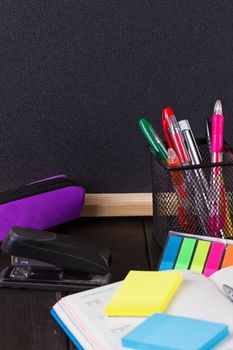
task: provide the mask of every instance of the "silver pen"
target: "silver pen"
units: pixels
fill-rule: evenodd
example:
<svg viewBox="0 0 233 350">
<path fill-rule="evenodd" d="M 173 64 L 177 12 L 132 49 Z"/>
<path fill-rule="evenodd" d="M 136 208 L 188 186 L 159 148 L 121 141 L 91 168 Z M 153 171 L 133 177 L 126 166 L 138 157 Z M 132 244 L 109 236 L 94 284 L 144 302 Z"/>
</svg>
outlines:
<svg viewBox="0 0 233 350">
<path fill-rule="evenodd" d="M 184 136 L 185 144 L 187 148 L 189 155 L 191 159 L 191 163 L 195 165 L 197 165 L 201 163 L 202 159 L 201 160 L 201 155 L 197 145 L 196 141 L 194 137 L 188 120 L 187 119 L 185 120 L 178 121 L 183 135 Z"/>
<path fill-rule="evenodd" d="M 201 225 L 205 233 L 208 233 L 208 229 L 209 203 L 208 199 L 209 189 L 208 183 L 206 179 L 205 175 L 202 169 L 194 169 L 193 186 L 194 184 L 195 200 L 196 208 Z M 188 119 L 179 121 L 180 128 L 182 132 L 187 150 L 188 150 L 192 165 L 199 165 L 202 160 L 200 152 L 193 134 Z M 196 177 L 196 182 L 195 180 Z"/>
<path fill-rule="evenodd" d="M 227 297 L 233 302 L 233 288 L 229 286 L 224 284 L 222 287 Z"/>
</svg>

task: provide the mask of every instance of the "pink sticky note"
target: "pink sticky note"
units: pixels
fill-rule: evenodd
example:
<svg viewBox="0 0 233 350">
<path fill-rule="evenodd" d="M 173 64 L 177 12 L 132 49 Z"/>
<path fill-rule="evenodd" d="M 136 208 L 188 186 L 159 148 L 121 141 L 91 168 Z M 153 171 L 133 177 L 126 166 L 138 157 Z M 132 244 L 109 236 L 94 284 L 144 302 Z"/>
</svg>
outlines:
<svg viewBox="0 0 233 350">
<path fill-rule="evenodd" d="M 225 245 L 223 243 L 217 242 L 212 242 L 212 243 L 207 260 L 204 270 L 204 275 L 208 277 L 209 276 L 219 269 L 222 257 L 225 249 Z"/>
</svg>

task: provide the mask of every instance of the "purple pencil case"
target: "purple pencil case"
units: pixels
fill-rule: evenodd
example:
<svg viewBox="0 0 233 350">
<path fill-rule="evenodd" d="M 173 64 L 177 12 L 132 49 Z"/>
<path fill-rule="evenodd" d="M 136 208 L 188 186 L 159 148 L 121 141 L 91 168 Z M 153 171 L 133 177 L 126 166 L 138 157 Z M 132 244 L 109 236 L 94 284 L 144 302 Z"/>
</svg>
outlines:
<svg viewBox="0 0 233 350">
<path fill-rule="evenodd" d="M 42 180 L 14 189 L 0 193 L 0 241 L 2 241 L 12 227 L 15 226 L 34 229 L 47 229 L 65 222 L 73 220 L 79 217 L 84 205 L 85 193 L 85 189 L 74 182 L 64 175 L 60 175 Z"/>
</svg>

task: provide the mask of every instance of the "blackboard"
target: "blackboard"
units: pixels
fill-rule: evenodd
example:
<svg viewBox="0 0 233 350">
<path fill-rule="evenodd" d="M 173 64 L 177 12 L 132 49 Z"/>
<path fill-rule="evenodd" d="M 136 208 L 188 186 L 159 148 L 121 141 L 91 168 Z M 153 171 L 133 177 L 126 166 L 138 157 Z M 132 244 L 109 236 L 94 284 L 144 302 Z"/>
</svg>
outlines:
<svg viewBox="0 0 233 350">
<path fill-rule="evenodd" d="M 196 137 L 204 137 L 205 117 L 211 117 L 215 100 L 220 98 L 223 103 L 225 118 L 225 139 L 232 144 L 233 80 L 233 1 L 168 0 L 139 1 L 51 0 L 0 0 L 0 156 L 1 172 L 0 190 L 17 186 L 33 180 L 56 174 L 65 173 L 87 188 L 87 192 L 151 192 L 150 158 L 144 141 L 137 127 L 137 120 L 143 116 L 151 120 L 157 131 L 162 135 L 161 121 L 161 110 L 168 105 L 174 109 L 178 120 L 188 118 Z"/>
</svg>

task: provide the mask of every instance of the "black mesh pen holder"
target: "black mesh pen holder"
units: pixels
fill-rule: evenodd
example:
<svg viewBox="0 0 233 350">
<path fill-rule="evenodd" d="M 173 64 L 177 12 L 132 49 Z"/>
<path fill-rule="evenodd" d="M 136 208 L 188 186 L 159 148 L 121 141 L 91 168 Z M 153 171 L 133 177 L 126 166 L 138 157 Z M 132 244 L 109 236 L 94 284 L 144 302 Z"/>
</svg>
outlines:
<svg viewBox="0 0 233 350">
<path fill-rule="evenodd" d="M 214 164 L 210 162 L 210 153 L 207 145 L 205 139 L 198 139 L 197 142 L 202 158 L 202 163 L 199 165 L 194 165 L 172 168 L 164 165 L 150 148 L 152 167 L 153 216 L 153 223 L 154 229 L 153 236 L 158 243 L 163 246 L 170 230 L 180 232 L 217 237 L 233 238 L 233 152 L 227 144 L 224 144 L 223 157 L 223 162 Z"/>
</svg>

